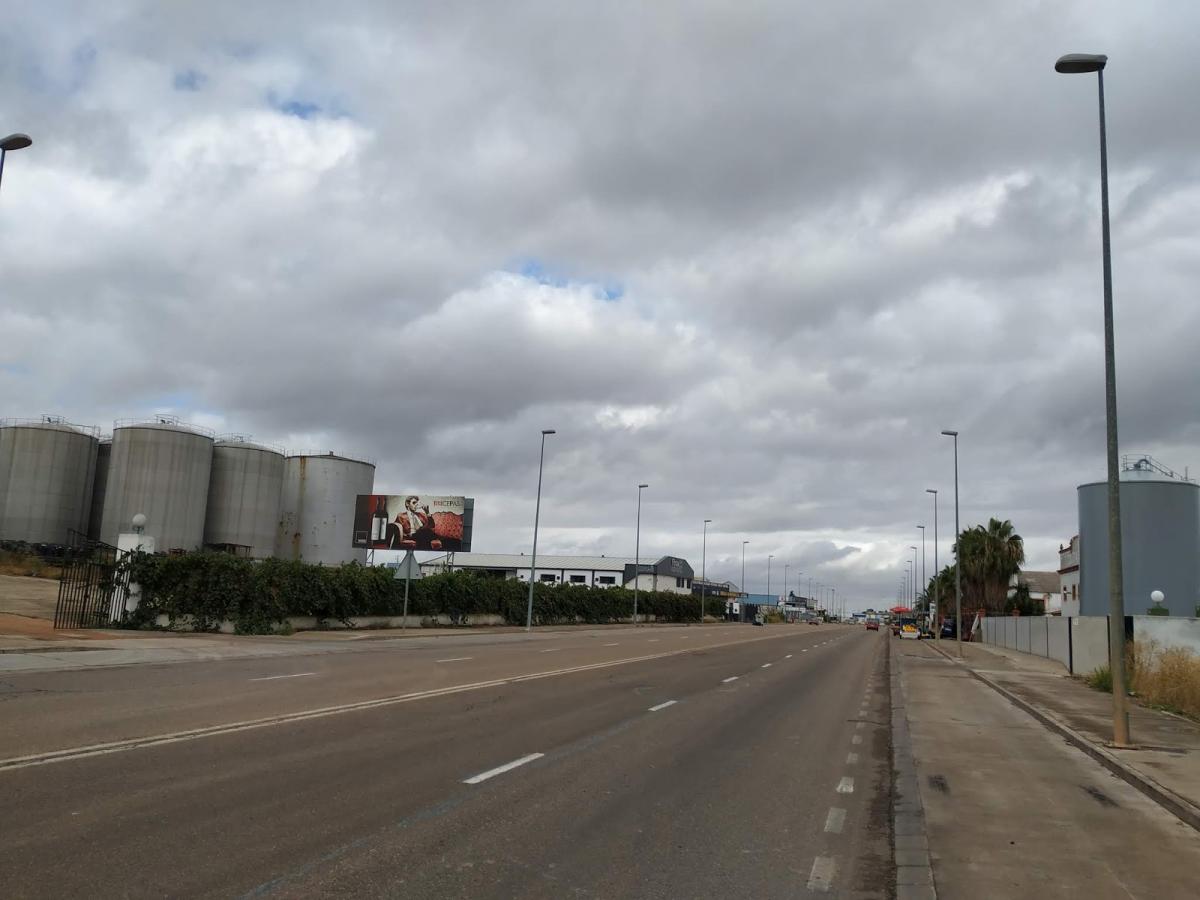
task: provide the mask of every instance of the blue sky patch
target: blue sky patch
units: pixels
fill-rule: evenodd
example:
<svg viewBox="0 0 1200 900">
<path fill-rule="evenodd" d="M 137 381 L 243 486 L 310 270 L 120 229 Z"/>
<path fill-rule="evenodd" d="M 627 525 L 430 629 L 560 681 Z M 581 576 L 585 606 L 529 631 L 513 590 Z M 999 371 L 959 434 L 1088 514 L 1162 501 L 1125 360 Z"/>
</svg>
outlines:
<svg viewBox="0 0 1200 900">
<path fill-rule="evenodd" d="M 208 79 L 206 75 L 193 69 L 188 69 L 174 74 L 173 85 L 174 89 L 182 91 L 198 91 L 204 86 Z"/>
<path fill-rule="evenodd" d="M 624 286 L 615 281 L 609 280 L 579 278 L 573 279 L 554 270 L 538 259 L 530 257 L 517 262 L 512 270 L 521 276 L 545 285 L 556 287 L 566 287 L 572 283 L 585 284 L 592 286 L 598 298 L 611 303 L 623 298 L 625 291 Z"/>
<path fill-rule="evenodd" d="M 268 95 L 268 101 L 273 108 L 287 115 L 293 116 L 307 121 L 322 112 L 321 106 L 313 101 L 297 98 L 282 99 L 272 92 Z"/>
</svg>

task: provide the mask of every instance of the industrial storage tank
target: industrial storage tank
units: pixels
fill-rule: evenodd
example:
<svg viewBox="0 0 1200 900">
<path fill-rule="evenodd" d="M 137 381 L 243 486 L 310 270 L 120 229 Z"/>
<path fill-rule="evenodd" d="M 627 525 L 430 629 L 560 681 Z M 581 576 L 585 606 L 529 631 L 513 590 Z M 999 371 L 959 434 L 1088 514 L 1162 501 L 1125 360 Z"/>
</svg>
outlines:
<svg viewBox="0 0 1200 900">
<path fill-rule="evenodd" d="M 100 438 L 96 462 L 94 482 L 90 504 L 87 531 L 88 538 L 95 541 L 100 537 L 104 503 L 107 487 L 109 467 L 111 459 L 112 443 L 111 436 Z"/>
<path fill-rule="evenodd" d="M 86 533 L 96 463 L 99 432 L 97 428 L 66 423 L 61 417 L 45 416 L 36 420 L 0 419 L 0 540 L 63 545 L 73 543 Z"/>
<path fill-rule="evenodd" d="M 273 556 L 280 517 L 280 507 L 285 461 L 282 449 L 251 442 L 242 436 L 229 435 L 218 438 L 214 445 L 204 535 L 204 545 L 255 558 Z"/>
<path fill-rule="evenodd" d="M 372 462 L 331 454 L 301 454 L 289 456 L 285 461 L 280 520 L 275 551 L 279 558 L 332 565 L 354 561 L 365 562 L 366 550 L 352 548 L 356 496 L 373 493 L 375 468 Z"/>
<path fill-rule="evenodd" d="M 145 534 L 154 538 L 159 551 L 194 550 L 202 546 L 214 443 L 211 431 L 180 423 L 175 417 L 157 417 L 146 421 L 118 421 L 114 429 L 100 540 L 115 545 L 119 534 L 130 530 L 132 517 L 138 513 L 146 514 Z"/>
<path fill-rule="evenodd" d="M 1151 606 L 1150 592 L 1158 590 L 1165 594 L 1164 606 L 1172 616 L 1194 616 L 1200 597 L 1200 485 L 1179 476 L 1144 455 L 1125 461 L 1120 483 L 1124 603 L 1125 615 L 1144 615 Z M 1107 481 L 1078 486 L 1080 542 L 1080 615 L 1107 615 L 1109 610 L 1108 542 L 1108 500 Z"/>
</svg>

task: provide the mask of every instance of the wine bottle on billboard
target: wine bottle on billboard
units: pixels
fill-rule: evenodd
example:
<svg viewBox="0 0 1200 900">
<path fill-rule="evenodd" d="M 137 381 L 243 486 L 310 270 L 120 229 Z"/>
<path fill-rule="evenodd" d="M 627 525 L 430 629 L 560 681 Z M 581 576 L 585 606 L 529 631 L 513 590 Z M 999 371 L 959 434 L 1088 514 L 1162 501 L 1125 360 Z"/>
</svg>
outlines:
<svg viewBox="0 0 1200 900">
<path fill-rule="evenodd" d="M 371 525 L 371 539 L 373 543 L 378 543 L 386 539 L 387 533 L 387 512 L 386 499 L 382 496 L 377 498 L 377 502 Z"/>
</svg>

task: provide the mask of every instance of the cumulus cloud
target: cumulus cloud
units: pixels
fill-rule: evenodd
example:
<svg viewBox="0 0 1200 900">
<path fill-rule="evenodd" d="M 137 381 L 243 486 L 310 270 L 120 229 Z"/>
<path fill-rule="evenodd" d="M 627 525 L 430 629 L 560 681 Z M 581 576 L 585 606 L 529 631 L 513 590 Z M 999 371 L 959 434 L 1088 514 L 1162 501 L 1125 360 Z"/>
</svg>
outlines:
<svg viewBox="0 0 1200 900">
<path fill-rule="evenodd" d="M 550 427 L 540 548 L 562 552 L 631 553 L 637 484 L 646 481 L 642 548 L 699 560 L 701 521 L 709 517 L 708 574 L 741 580 L 741 541 L 747 540 L 747 587 L 764 588 L 767 555 L 860 605 L 891 600 L 918 522 L 933 526 L 928 486 L 941 489 L 941 561 L 949 559 L 953 493 L 948 426 L 962 431 L 963 522 L 1012 518 L 1036 567 L 1056 568 L 1056 546 L 1075 532 L 1075 485 L 1103 475 L 1103 415 L 1095 82 L 1054 75 L 1052 60 L 1070 50 L 1107 52 L 1122 445 L 1194 467 L 1200 432 L 1194 354 L 1199 121 L 1187 113 L 1200 67 L 1188 44 L 1200 17 L 1189 3 L 865 2 L 851 4 L 624 2 L 584 8 L 531 0 L 502 4 L 360 2 L 300 12 L 280 4 L 118 2 L 30 10 L 0 38 L 0 102 L 6 130 L 30 132 L 36 144 L 8 158 L 0 201 L 0 408 L 5 416 L 59 413 L 87 423 L 159 411 L 298 448 L 324 447 L 376 457 L 380 488 L 463 491 L 477 497 L 477 548 L 520 551 L 529 543 L 540 429 Z"/>
</svg>

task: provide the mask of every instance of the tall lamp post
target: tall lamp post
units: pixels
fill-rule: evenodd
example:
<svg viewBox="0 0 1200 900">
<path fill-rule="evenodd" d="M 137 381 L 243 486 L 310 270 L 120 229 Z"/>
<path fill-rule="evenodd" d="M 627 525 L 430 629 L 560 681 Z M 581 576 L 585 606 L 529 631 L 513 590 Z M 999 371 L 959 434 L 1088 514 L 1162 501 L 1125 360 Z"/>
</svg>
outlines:
<svg viewBox="0 0 1200 900">
<path fill-rule="evenodd" d="M 526 630 L 530 632 L 531 628 L 534 594 L 534 586 L 536 575 L 536 565 L 537 543 L 540 514 L 540 500 L 544 460 L 545 439 L 547 435 L 554 435 L 556 431 L 551 429 L 541 431 L 541 448 L 539 458 L 539 471 L 537 491 L 537 498 L 535 508 L 535 522 L 531 560 L 527 612 Z"/>
<path fill-rule="evenodd" d="M 706 574 L 706 539 L 707 525 L 711 523 L 712 519 L 705 519 L 703 522 L 702 545 L 702 568 L 701 591 L 701 611 L 700 624 L 703 625 L 705 617 L 705 602 L 707 589 Z"/>
<path fill-rule="evenodd" d="M 926 599 L 926 612 L 929 612 L 928 584 L 926 568 L 925 538 L 926 536 L 926 526 L 920 523 L 917 527 L 921 530 L 921 590 L 926 592 L 925 601 Z"/>
<path fill-rule="evenodd" d="M 1124 629 L 1123 566 L 1121 538 L 1120 484 L 1115 363 L 1106 131 L 1103 73 L 1108 58 L 1101 54 L 1067 54 L 1056 60 L 1055 71 L 1065 74 L 1097 73 L 1098 93 L 1101 194 L 1103 294 L 1108 500 L 1109 586 L 1109 649 L 1113 704 L 1113 744 L 1119 747 L 1131 744 L 1126 700 L 1126 682 L 1124 662 Z"/>
<path fill-rule="evenodd" d="M 5 155 L 9 152 L 29 147 L 32 143 L 31 139 L 28 135 L 20 133 L 14 133 L 0 139 L 0 181 L 2 179 Z"/>
<path fill-rule="evenodd" d="M 940 604 L 939 587 L 939 578 L 940 572 L 938 560 L 938 510 L 937 497 L 938 491 L 934 489 L 926 489 L 926 492 L 933 495 L 934 507 L 934 544 L 935 566 L 934 591 L 935 629 L 935 640 L 940 640 L 941 630 L 940 620 L 942 613 Z"/>
<path fill-rule="evenodd" d="M 911 594 L 914 611 L 918 611 L 918 604 L 916 586 L 917 588 L 917 566 L 916 562 L 917 558 L 918 548 L 911 544 L 909 548 L 913 553 L 911 572 Z"/>
<path fill-rule="evenodd" d="M 766 592 L 768 599 L 770 596 L 771 568 L 771 563 L 773 559 L 773 555 L 768 555 L 767 581 Z"/>
<path fill-rule="evenodd" d="M 955 520 L 955 618 L 955 624 L 957 655 L 962 659 L 963 652 L 962 648 L 961 581 L 961 575 L 962 563 L 961 559 L 960 520 L 958 465 L 958 430 L 942 430 L 941 435 L 953 437 L 954 447 Z"/>
<path fill-rule="evenodd" d="M 648 484 L 638 484 L 638 491 L 637 520 L 635 535 L 635 582 L 633 612 L 633 624 L 636 629 L 638 622 L 637 618 L 639 585 L 640 579 L 640 513 L 642 497 L 642 491 L 648 487 Z"/>
<path fill-rule="evenodd" d="M 783 595 L 785 599 L 785 604 L 788 594 L 788 573 L 790 568 L 790 564 L 785 564 L 784 569 L 784 580 Z"/>
</svg>

